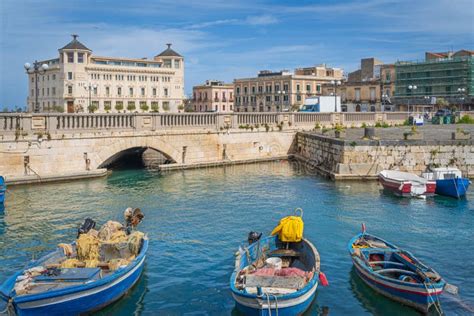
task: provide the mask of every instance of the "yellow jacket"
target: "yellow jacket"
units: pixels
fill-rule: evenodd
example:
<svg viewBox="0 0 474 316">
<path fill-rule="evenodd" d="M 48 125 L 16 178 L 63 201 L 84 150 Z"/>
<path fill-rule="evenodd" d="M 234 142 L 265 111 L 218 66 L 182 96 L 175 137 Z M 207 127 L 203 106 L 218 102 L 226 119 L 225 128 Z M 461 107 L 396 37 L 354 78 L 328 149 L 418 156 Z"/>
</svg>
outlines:
<svg viewBox="0 0 474 316">
<path fill-rule="evenodd" d="M 300 216 L 288 216 L 280 220 L 279 225 L 275 227 L 271 234 L 272 235 L 279 234 L 280 241 L 285 242 L 297 242 L 301 241 L 303 237 L 304 223 Z"/>
</svg>

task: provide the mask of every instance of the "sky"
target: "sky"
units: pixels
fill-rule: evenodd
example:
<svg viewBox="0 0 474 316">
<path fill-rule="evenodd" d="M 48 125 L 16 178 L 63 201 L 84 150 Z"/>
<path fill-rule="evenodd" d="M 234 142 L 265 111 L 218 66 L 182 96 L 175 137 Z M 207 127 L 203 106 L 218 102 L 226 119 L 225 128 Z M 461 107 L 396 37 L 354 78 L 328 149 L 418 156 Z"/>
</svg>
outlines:
<svg viewBox="0 0 474 316">
<path fill-rule="evenodd" d="M 58 49 L 69 42 L 72 34 L 79 34 L 79 40 L 92 50 L 94 55 L 120 57 L 152 57 L 165 49 L 167 43 L 173 43 L 173 48 L 185 57 L 185 92 L 190 95 L 193 86 L 211 78 L 230 82 L 234 79 L 255 76 L 260 69 L 277 70 L 316 65 L 324 63 L 332 67 L 342 67 L 346 73 L 358 69 L 361 58 L 375 57 L 387 63 L 403 60 L 424 59 L 424 51 L 443 51 L 465 49 L 474 49 L 474 0 L 374 0 L 324 1 L 214 0 L 114 0 L 0 0 L 0 108 L 26 105 L 27 79 L 23 66 L 25 62 L 58 57 Z"/>
</svg>

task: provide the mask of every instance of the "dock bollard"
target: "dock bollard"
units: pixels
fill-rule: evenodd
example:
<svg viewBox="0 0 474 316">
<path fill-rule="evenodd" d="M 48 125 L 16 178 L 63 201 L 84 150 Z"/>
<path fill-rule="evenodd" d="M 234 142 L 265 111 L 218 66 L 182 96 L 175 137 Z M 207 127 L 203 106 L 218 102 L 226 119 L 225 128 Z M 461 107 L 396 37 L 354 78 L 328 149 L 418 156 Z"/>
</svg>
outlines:
<svg viewBox="0 0 474 316">
<path fill-rule="evenodd" d="M 364 130 L 364 138 L 371 139 L 373 139 L 375 136 L 375 128 L 371 127 L 365 127 Z"/>
</svg>

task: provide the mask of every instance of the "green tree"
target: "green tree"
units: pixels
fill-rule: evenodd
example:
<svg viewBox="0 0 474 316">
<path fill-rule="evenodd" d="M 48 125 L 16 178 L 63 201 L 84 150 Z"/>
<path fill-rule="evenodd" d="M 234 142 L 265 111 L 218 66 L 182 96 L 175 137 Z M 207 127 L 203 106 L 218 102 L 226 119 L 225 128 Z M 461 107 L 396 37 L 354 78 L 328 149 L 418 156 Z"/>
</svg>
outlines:
<svg viewBox="0 0 474 316">
<path fill-rule="evenodd" d="M 155 101 L 153 102 L 151 102 L 151 108 L 152 112 L 159 112 L 159 103 Z"/>
<path fill-rule="evenodd" d="M 122 111 L 124 109 L 123 102 L 121 101 L 117 101 L 115 107 L 116 110 L 118 111 Z"/>
<path fill-rule="evenodd" d="M 133 101 L 129 101 L 127 106 L 127 110 L 132 111 L 134 111 L 136 108 L 135 102 Z"/>
<path fill-rule="evenodd" d="M 140 109 L 144 112 L 148 111 L 149 109 L 149 107 L 146 102 L 141 102 L 140 105 Z"/>
</svg>

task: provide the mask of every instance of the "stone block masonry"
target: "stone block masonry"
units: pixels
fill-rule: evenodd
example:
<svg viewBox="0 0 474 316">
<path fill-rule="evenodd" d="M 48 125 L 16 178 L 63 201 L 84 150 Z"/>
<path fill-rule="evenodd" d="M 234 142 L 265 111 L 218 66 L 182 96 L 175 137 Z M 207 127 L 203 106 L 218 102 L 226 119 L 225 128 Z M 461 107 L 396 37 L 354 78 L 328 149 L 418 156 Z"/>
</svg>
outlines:
<svg viewBox="0 0 474 316">
<path fill-rule="evenodd" d="M 300 132 L 296 135 L 295 156 L 312 168 L 316 169 L 322 173 L 333 179 L 374 179 L 381 170 L 388 169 L 411 172 L 419 175 L 430 167 L 437 167 L 454 166 L 458 168 L 468 177 L 474 177 L 474 142 L 471 138 L 466 140 L 430 139 L 409 141 L 392 139 L 386 140 L 366 140 L 336 139 L 332 137 L 314 133 Z"/>
</svg>

